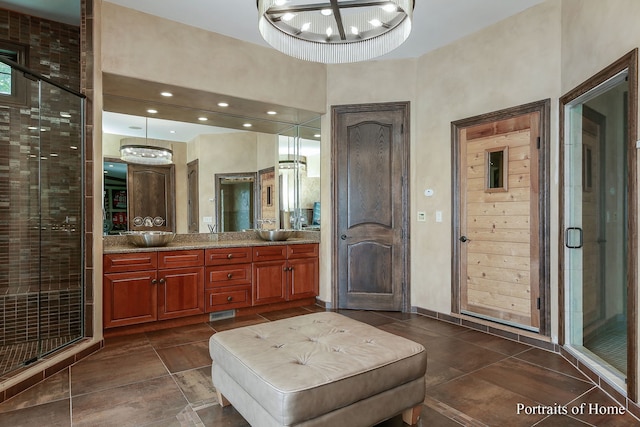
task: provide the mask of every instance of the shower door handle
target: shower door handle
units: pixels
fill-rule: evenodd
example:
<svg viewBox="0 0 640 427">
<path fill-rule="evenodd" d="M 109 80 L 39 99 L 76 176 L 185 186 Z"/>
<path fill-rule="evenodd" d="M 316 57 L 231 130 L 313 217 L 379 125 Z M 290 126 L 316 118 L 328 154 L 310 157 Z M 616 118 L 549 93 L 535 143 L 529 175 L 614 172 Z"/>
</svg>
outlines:
<svg viewBox="0 0 640 427">
<path fill-rule="evenodd" d="M 582 248 L 583 246 L 583 232 L 582 228 L 578 227 L 568 227 L 565 231 L 565 245 L 567 248 L 574 249 Z M 577 232 L 578 234 L 578 244 L 572 244 L 570 243 L 570 239 L 572 232 Z"/>
</svg>

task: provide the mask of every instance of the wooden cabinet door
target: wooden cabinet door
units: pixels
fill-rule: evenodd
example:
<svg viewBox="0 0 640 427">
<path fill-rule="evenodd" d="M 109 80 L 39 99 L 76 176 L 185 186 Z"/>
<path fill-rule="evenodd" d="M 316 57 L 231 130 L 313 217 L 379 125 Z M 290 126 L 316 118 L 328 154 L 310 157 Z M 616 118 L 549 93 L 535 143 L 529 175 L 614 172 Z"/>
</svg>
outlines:
<svg viewBox="0 0 640 427">
<path fill-rule="evenodd" d="M 286 300 L 287 292 L 286 286 L 287 282 L 287 264 L 285 260 L 278 260 L 274 261 L 269 261 L 253 263 L 253 304 L 256 305 L 281 302 Z"/>
<path fill-rule="evenodd" d="M 157 321 L 157 299 L 156 270 L 146 271 L 105 274 L 103 286 L 104 310 L 103 316 L 105 328 Z"/>
<path fill-rule="evenodd" d="M 289 274 L 288 299 L 290 300 L 314 297 L 318 295 L 319 289 L 319 266 L 318 257 L 308 258 L 293 259 L 288 261 Z"/>
<path fill-rule="evenodd" d="M 158 319 L 167 319 L 200 314 L 204 313 L 204 267 L 158 270 Z"/>
</svg>

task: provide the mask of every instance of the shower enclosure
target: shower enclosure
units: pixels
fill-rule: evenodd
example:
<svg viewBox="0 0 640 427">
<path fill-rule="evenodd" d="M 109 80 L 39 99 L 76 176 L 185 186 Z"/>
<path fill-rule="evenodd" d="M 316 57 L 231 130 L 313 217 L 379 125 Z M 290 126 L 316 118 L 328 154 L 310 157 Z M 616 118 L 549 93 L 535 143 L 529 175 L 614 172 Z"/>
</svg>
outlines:
<svg viewBox="0 0 640 427">
<path fill-rule="evenodd" d="M 84 246 L 84 96 L 0 56 L 0 136 L 2 147 L 0 151 L 0 375 L 3 376 L 83 337 L 84 333 L 84 269 L 83 260 Z"/>
</svg>

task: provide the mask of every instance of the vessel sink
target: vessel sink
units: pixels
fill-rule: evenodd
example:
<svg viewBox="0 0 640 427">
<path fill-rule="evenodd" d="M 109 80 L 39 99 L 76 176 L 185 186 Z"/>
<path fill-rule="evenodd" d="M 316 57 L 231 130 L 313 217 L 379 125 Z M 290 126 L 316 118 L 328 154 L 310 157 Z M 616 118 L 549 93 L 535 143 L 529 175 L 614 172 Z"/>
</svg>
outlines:
<svg viewBox="0 0 640 427">
<path fill-rule="evenodd" d="M 260 229 L 262 230 L 257 230 L 257 233 L 260 238 L 267 241 L 283 241 L 288 239 L 293 234 L 293 230 L 280 229 L 272 230 L 264 230 Z"/>
<path fill-rule="evenodd" d="M 164 246 L 172 242 L 175 236 L 175 232 L 159 231 L 129 231 L 127 232 L 122 232 L 121 235 L 125 235 L 128 241 L 134 245 L 140 247 L 157 247 Z"/>
</svg>

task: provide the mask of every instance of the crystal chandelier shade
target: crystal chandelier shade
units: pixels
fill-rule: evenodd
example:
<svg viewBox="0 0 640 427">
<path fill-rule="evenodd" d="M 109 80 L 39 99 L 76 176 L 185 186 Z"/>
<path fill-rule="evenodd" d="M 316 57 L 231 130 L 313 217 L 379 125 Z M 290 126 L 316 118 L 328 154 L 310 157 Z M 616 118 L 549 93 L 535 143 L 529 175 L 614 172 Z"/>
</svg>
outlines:
<svg viewBox="0 0 640 427">
<path fill-rule="evenodd" d="M 276 49 L 290 56 L 305 60 L 330 64 L 365 61 L 385 54 L 400 46 L 408 37 L 411 31 L 414 0 L 258 0 L 259 22 L 259 30 L 266 42 Z"/>
<path fill-rule="evenodd" d="M 136 145 L 122 145 L 120 149 L 121 155 L 121 160 L 130 163 L 150 165 L 166 165 L 172 163 L 172 151 L 168 149 L 164 148 L 150 146 Z"/>
</svg>

